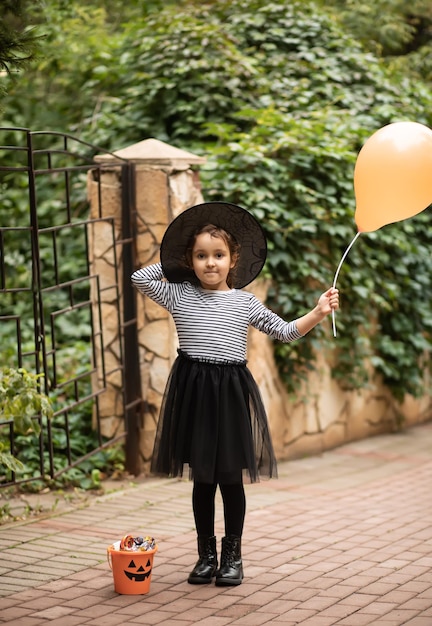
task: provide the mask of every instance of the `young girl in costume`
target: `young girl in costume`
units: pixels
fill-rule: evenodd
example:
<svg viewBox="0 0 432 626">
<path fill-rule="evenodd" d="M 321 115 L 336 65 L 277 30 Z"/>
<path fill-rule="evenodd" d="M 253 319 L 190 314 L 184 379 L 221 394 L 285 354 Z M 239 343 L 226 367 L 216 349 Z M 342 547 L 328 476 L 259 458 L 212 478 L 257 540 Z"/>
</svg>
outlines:
<svg viewBox="0 0 432 626">
<path fill-rule="evenodd" d="M 151 468 L 157 475 L 182 476 L 186 467 L 194 482 L 192 500 L 197 536 L 199 558 L 188 579 L 191 584 L 210 583 L 215 576 L 216 585 L 239 585 L 243 579 L 241 543 L 246 507 L 243 477 L 254 483 L 261 477 L 277 477 L 277 469 L 265 411 L 258 388 L 246 364 L 247 334 L 249 324 L 279 341 L 290 342 L 301 338 L 338 306 L 338 291 L 331 288 L 321 295 L 314 309 L 294 321 L 286 322 L 264 306 L 254 295 L 241 289 L 260 273 L 266 258 L 266 240 L 260 225 L 250 213 L 238 206 L 226 203 L 212 202 L 195 206 L 183 212 L 168 227 L 161 245 L 161 262 L 136 271 L 132 276 L 133 285 L 171 313 L 175 322 L 180 347 L 169 377 L 162 405 L 155 442 Z M 215 498 L 217 485 L 222 495 L 225 527 L 219 568 L 214 530 Z"/>
</svg>

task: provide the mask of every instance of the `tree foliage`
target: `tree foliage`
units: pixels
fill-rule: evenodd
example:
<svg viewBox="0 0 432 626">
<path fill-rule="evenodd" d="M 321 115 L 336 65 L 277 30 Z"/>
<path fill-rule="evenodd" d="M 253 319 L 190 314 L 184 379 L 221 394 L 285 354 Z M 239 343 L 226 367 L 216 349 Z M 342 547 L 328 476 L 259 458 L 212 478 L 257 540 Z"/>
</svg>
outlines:
<svg viewBox="0 0 432 626">
<path fill-rule="evenodd" d="M 353 0 L 327 0 L 321 2 L 364 47 L 378 54 L 387 66 L 393 70 L 400 69 L 406 74 L 417 77 L 422 81 L 432 82 L 432 5 L 430 0 L 413 0 L 409 2 L 405 0 L 364 0 L 360 2 Z"/>
<path fill-rule="evenodd" d="M 77 132 L 87 140 L 113 150 L 152 136 L 208 157 L 201 174 L 205 199 L 223 198 L 249 208 L 262 222 L 268 236 L 270 253 L 265 273 L 273 280 L 269 304 L 284 316 L 291 319 L 310 307 L 318 293 L 331 283 L 336 266 L 354 234 L 353 168 L 358 151 L 371 133 L 389 122 L 407 120 L 431 124 L 431 89 L 413 70 L 413 78 L 397 52 L 422 51 L 421 29 L 399 1 L 351 3 L 330 3 L 251 0 L 203 2 L 155 3 L 143 16 L 134 2 L 121 24 L 95 3 L 65 3 L 52 0 L 46 4 L 44 27 L 47 39 L 44 61 L 11 94 L 4 121 L 10 123 L 12 109 L 17 123 Z M 333 351 L 334 374 L 347 389 L 367 384 L 366 362 L 371 364 L 397 397 L 424 392 L 424 368 L 428 366 L 431 337 L 429 304 L 432 294 L 429 260 L 430 238 L 427 212 L 412 219 L 361 237 L 346 262 L 339 280 L 342 308 L 338 316 L 339 335 L 336 342 L 324 326 L 296 345 L 276 345 L 278 362 L 289 389 L 295 390 L 299 377 L 313 366 L 316 350 Z M 388 23 L 397 28 L 399 47 L 384 46 Z M 429 16 L 425 2 L 410 3 L 427 29 Z M 361 37 L 354 27 L 360 17 L 367 23 L 370 34 Z M 380 4 L 382 21 L 376 19 L 375 4 Z M 38 112 L 37 105 L 43 100 L 48 105 Z"/>
<path fill-rule="evenodd" d="M 408 3 L 404 0 L 364 0 L 360 3 L 353 0 L 326 0 L 321 4 L 328 8 L 340 21 L 364 46 L 385 57 L 410 53 L 430 43 L 430 31 L 432 23 L 432 7 L 429 0 L 413 0 Z"/>
<path fill-rule="evenodd" d="M 27 0 L 0 0 L 0 72 L 5 73 L 10 76 L 22 70 L 35 60 L 38 51 L 39 43 L 39 37 L 28 25 L 27 18 L 25 10 L 28 4 Z M 0 99 L 4 98 L 7 92 L 4 80 L 0 84 Z M 35 5 L 40 5 L 37 1 Z"/>
</svg>

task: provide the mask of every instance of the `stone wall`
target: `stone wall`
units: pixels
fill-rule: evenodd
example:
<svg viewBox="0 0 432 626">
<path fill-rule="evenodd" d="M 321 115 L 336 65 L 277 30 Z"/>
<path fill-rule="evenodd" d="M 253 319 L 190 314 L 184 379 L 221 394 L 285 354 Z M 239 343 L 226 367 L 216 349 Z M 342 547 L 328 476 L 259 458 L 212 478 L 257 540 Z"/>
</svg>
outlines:
<svg viewBox="0 0 432 626">
<path fill-rule="evenodd" d="M 379 380 L 374 379 L 372 370 L 367 387 L 359 391 L 344 391 L 331 376 L 331 367 L 323 354 L 318 354 L 315 370 L 310 373 L 294 398 L 288 393 L 279 376 L 274 358 L 272 342 L 267 336 L 252 328 L 249 335 L 249 366 L 260 388 L 269 418 L 276 455 L 279 459 L 291 459 L 322 452 L 347 442 L 397 430 L 430 420 L 432 416 L 432 404 L 429 396 L 418 398 L 407 396 L 402 404 L 398 404 Z M 249 287 L 261 301 L 265 302 L 268 283 L 258 280 Z M 332 333 L 331 318 L 322 323 L 327 326 L 328 333 Z M 427 380 L 424 388 L 428 388 Z"/>
</svg>

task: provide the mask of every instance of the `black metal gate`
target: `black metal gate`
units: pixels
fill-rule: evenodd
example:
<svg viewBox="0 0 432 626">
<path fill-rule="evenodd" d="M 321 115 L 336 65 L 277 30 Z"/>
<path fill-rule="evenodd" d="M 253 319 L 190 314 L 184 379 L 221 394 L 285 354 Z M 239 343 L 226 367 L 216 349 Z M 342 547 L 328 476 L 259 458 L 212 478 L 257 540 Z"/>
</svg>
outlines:
<svg viewBox="0 0 432 626">
<path fill-rule="evenodd" d="M 118 169 L 122 190 L 122 234 L 116 237 L 113 218 L 105 215 L 100 183 L 102 173 L 108 164 L 93 158 L 104 151 L 72 136 L 53 132 L 38 132 L 17 128 L 0 128 L 0 367 L 22 368 L 41 375 L 41 390 L 51 399 L 54 406 L 54 416 L 46 421 L 39 415 L 31 416 L 41 424 L 41 433 L 33 443 L 38 459 L 38 471 L 32 476 L 24 476 L 0 466 L 0 487 L 48 476 L 55 477 L 103 448 L 124 440 L 126 449 L 126 466 L 129 472 L 138 473 L 138 435 L 142 406 L 136 332 L 135 295 L 129 279 L 134 267 L 134 247 L 133 240 L 135 207 L 134 166 L 123 159 L 109 162 L 109 169 Z M 107 292 L 118 323 L 119 335 L 118 361 L 115 374 L 121 378 L 124 427 L 108 437 L 102 432 L 99 406 L 111 372 L 104 358 L 104 323 L 100 305 L 103 293 Z M 112 237 L 113 265 L 122 268 L 122 276 L 116 271 L 110 285 L 93 271 L 88 232 L 96 222 L 105 224 Z M 88 419 L 90 448 L 72 449 L 71 436 L 76 420 Z M 20 441 L 14 430 L 13 420 L 0 422 L 0 433 L 3 449 L 7 440 L 10 453 L 19 457 Z M 87 193 L 87 178 L 89 171 L 99 187 L 99 215 L 90 217 Z M 127 377 L 124 365 L 128 362 Z"/>
</svg>

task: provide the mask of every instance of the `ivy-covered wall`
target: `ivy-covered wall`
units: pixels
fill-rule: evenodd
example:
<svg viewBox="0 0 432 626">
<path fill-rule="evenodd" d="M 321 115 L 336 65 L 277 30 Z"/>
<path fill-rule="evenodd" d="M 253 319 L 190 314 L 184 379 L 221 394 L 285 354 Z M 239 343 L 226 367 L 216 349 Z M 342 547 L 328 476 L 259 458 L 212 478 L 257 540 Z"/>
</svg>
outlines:
<svg viewBox="0 0 432 626">
<path fill-rule="evenodd" d="M 310 308 L 321 291 L 331 283 L 340 258 L 355 234 L 353 172 L 357 154 L 369 135 L 389 122 L 408 120 L 432 126 L 432 95 L 427 49 L 421 45 L 430 29 L 430 7 L 418 1 L 409 10 L 423 12 L 417 20 L 404 22 L 403 2 L 342 3 L 307 0 L 220 0 L 147 3 L 144 12 L 135 1 L 122 12 L 107 12 L 91 3 L 47 1 L 37 17 L 46 36 L 40 61 L 16 83 L 8 85 L 9 94 L 3 113 L 3 124 L 69 130 L 95 144 L 114 150 L 151 136 L 208 158 L 201 172 L 203 195 L 207 200 L 222 198 L 251 210 L 261 221 L 267 233 L 270 253 L 264 274 L 272 280 L 267 302 L 285 318 L 294 318 Z M 363 390 L 381 380 L 398 405 L 403 421 L 405 398 L 428 395 L 432 322 L 430 306 L 432 293 L 430 209 L 415 217 L 359 238 L 343 267 L 338 283 L 342 295 L 337 339 L 320 328 L 297 346 L 274 346 L 278 367 L 288 393 L 302 394 L 301 382 L 323 352 L 331 356 L 332 376 L 345 390 Z M 383 35 L 392 24 L 392 41 L 376 38 L 381 23 Z M 406 59 L 390 57 L 403 47 L 406 43 Z M 368 14 L 384 17 L 368 23 Z M 6 194 L 5 201 L 14 204 L 15 199 Z M 415 23 L 420 29 L 415 42 Z"/>
<path fill-rule="evenodd" d="M 282 378 L 275 359 L 274 342 L 266 335 L 250 328 L 248 347 L 248 365 L 259 385 L 267 411 L 276 454 L 279 459 L 289 459 L 321 452 L 353 440 L 397 429 L 403 424 L 410 425 L 430 419 L 432 411 L 429 395 L 416 399 L 407 395 L 401 405 L 397 402 L 368 363 L 364 364 L 370 376 L 368 384 L 354 391 L 331 375 L 337 358 L 335 350 L 317 350 L 314 355 L 314 368 L 299 370 L 291 394 Z M 121 150 L 120 154 L 136 163 L 136 227 L 135 246 L 137 267 L 159 261 L 159 247 L 168 223 L 185 209 L 206 199 L 201 196 L 198 174 L 189 169 L 191 163 L 204 165 L 204 160 L 160 142 L 150 139 Z M 140 470 L 145 473 L 149 468 L 160 408 L 168 375 L 177 353 L 178 341 L 172 319 L 164 309 L 137 293 L 138 338 L 140 357 L 140 369 L 144 402 L 143 420 L 140 432 Z M 106 434 L 123 426 L 122 415 L 118 413 L 120 389 L 116 388 L 116 382 L 109 380 L 101 408 Z M 112 195 L 112 202 L 105 202 L 105 208 L 113 217 L 117 228 L 121 233 L 121 187 L 113 194 L 112 174 L 108 170 L 104 175 L 103 186 Z M 92 238 L 93 266 L 98 268 L 103 283 L 113 270 L 112 264 L 106 263 L 101 233 Z M 102 305 L 103 326 L 108 330 L 105 352 L 107 359 L 116 343 L 121 329 L 115 326 L 110 327 L 111 309 L 109 300 Z M 267 302 L 272 280 L 261 277 L 247 287 L 263 302 Z M 326 319 L 320 333 L 329 340 L 332 335 L 331 319 Z M 309 336 L 292 344 L 298 350 Z M 93 194 L 92 207 L 97 208 L 98 198 Z M 182 155 L 182 162 L 175 159 L 176 154 Z M 316 327 L 310 334 L 313 339 Z"/>
</svg>

